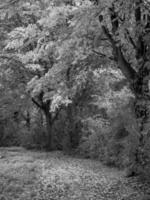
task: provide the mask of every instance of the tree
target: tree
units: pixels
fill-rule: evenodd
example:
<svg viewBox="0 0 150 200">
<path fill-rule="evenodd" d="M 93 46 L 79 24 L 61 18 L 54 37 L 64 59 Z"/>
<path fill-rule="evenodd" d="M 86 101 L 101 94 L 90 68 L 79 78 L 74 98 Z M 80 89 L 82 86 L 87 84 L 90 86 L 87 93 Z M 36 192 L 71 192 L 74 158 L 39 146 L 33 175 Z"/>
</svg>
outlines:
<svg viewBox="0 0 150 200">
<path fill-rule="evenodd" d="M 23 68 L 26 73 L 28 81 L 27 88 L 33 103 L 42 110 L 44 114 L 46 119 L 47 135 L 47 148 L 52 149 L 54 148 L 54 142 L 52 131 L 52 127 L 59 114 L 59 113 L 63 106 L 68 104 L 71 102 L 68 97 L 68 91 L 66 83 L 66 78 L 67 68 L 63 62 L 58 60 L 58 53 L 56 47 L 61 41 L 65 40 L 66 36 L 69 35 L 69 30 L 67 30 L 68 25 L 67 22 L 70 15 L 72 9 L 71 6 L 65 7 L 66 2 L 63 3 L 63 6 L 59 6 L 59 2 L 47 2 L 49 1 L 41 2 L 26 2 L 21 5 L 19 0 L 15 4 L 19 5 L 19 10 L 17 7 L 17 13 L 20 20 L 20 24 L 16 23 L 12 30 L 8 31 L 8 35 L 6 43 L 3 54 L 2 53 L 1 58 L 6 59 L 11 59 L 11 66 L 13 62 L 19 65 L 20 68 Z M 14 11 L 17 5 L 13 4 Z"/>
<path fill-rule="evenodd" d="M 138 121 L 139 129 L 139 145 L 135 157 L 135 161 L 136 165 L 140 163 L 139 156 L 144 146 L 144 138 L 148 136 L 149 130 L 149 116 L 150 112 L 149 107 L 150 100 L 149 91 L 149 79 L 150 75 L 149 64 L 149 43 L 150 27 L 149 6 L 149 1 L 136 0 L 134 1 L 123 1 L 121 0 L 117 1 L 99 1 L 100 9 L 103 9 L 99 16 L 99 21 L 101 25 L 102 32 L 101 33 L 100 40 L 106 40 L 110 46 L 112 50 L 111 55 L 116 63 L 118 67 L 122 72 L 128 81 L 131 89 L 134 95 L 135 95 L 134 108 L 135 115 Z"/>
</svg>

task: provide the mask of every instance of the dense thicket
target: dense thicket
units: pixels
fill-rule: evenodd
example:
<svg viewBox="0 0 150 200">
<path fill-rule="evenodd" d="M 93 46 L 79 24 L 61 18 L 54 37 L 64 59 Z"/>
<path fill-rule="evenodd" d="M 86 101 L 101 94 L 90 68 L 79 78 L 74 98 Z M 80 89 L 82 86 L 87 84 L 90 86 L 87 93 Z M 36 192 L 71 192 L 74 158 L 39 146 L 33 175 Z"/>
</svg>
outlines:
<svg viewBox="0 0 150 200">
<path fill-rule="evenodd" d="M 1 92 L 0 107 L 0 146 L 13 145 L 22 145 L 29 148 L 37 148 L 50 150 L 59 149 L 69 152 L 73 150 L 84 156 L 97 158 L 108 164 L 115 165 L 119 167 L 125 167 L 129 166 L 131 169 L 131 174 L 146 172 L 149 166 L 149 149 L 149 64 L 150 22 L 149 12 L 150 6 L 148 0 L 126 0 L 128 1 L 118 0 L 93 1 L 87 0 L 31 0 L 24 1 L 20 0 L 10 1 L 0 1 L 0 66 L 0 88 Z"/>
</svg>

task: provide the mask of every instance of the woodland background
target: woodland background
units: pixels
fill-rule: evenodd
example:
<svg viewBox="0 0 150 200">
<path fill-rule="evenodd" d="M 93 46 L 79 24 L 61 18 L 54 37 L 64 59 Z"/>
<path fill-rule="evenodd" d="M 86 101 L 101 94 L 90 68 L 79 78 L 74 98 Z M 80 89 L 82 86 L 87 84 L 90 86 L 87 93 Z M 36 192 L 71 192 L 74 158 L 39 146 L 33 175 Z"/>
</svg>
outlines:
<svg viewBox="0 0 150 200">
<path fill-rule="evenodd" d="M 62 150 L 66 153 L 76 154 L 84 157 L 97 159 L 108 165 L 128 169 L 128 176 L 139 174 L 143 177 L 149 177 L 150 167 L 150 126 L 149 119 L 150 97 L 149 89 L 150 63 L 150 17 L 149 13 L 150 9 L 150 2 L 147 0 L 100 0 L 98 1 L 82 0 L 0 0 L 0 114 L 0 146 L 22 146 L 28 149 L 47 150 L 47 151 L 58 150 Z"/>
</svg>

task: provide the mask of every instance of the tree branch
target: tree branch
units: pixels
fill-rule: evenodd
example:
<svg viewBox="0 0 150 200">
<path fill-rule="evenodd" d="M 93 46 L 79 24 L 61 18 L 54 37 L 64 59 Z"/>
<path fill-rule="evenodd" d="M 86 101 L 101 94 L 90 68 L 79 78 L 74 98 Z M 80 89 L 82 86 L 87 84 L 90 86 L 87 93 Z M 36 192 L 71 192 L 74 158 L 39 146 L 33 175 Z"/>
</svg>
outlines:
<svg viewBox="0 0 150 200">
<path fill-rule="evenodd" d="M 97 51 L 93 49 L 92 51 L 96 54 L 101 57 L 105 57 L 111 60 L 115 60 L 114 59 L 113 57 L 108 57 L 107 55 L 100 53 L 102 52 L 97 52 Z"/>
<path fill-rule="evenodd" d="M 38 108 L 43 109 L 43 106 L 37 102 L 33 97 L 32 100 L 32 101 Z"/>
<path fill-rule="evenodd" d="M 118 66 L 122 72 L 128 80 L 133 81 L 138 75 L 136 71 L 132 68 L 130 63 L 126 61 L 126 60 L 121 50 L 121 47 L 119 47 L 117 48 L 118 60 Z"/>
<path fill-rule="evenodd" d="M 137 47 L 135 43 L 128 30 L 126 28 L 127 35 L 130 42 L 134 48 L 135 49 L 137 49 Z"/>
<path fill-rule="evenodd" d="M 104 34 L 105 34 L 112 45 L 113 50 L 114 58 L 116 58 L 118 63 L 118 66 L 124 75 L 129 81 L 133 81 L 134 79 L 137 75 L 136 71 L 132 68 L 131 64 L 127 62 L 121 50 L 121 47 L 119 46 L 118 45 L 114 39 L 113 38 L 108 29 L 104 26 L 102 26 L 102 27 Z"/>
</svg>

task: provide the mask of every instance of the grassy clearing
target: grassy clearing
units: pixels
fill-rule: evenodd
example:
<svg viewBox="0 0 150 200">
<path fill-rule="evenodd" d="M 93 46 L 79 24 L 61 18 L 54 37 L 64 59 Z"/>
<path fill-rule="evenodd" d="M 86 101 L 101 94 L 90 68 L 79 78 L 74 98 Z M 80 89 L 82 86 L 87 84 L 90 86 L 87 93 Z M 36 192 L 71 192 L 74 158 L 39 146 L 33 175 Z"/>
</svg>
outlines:
<svg viewBox="0 0 150 200">
<path fill-rule="evenodd" d="M 92 160 L 73 158 L 63 154 L 62 152 L 53 152 L 49 153 L 43 152 L 33 152 L 18 148 L 0 148 L 1 155 L 0 164 L 0 200 L 69 200 L 128 200 L 133 199 L 140 200 L 144 192 L 137 183 L 136 180 L 130 179 L 125 179 L 123 172 L 116 170 L 116 169 L 104 167 L 100 162 Z"/>
</svg>

